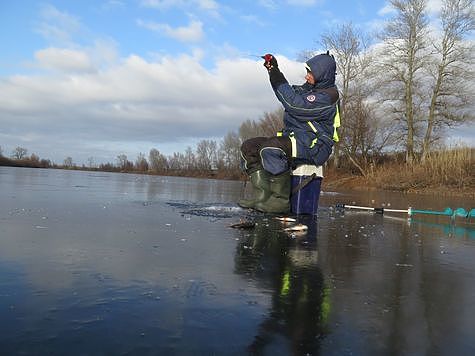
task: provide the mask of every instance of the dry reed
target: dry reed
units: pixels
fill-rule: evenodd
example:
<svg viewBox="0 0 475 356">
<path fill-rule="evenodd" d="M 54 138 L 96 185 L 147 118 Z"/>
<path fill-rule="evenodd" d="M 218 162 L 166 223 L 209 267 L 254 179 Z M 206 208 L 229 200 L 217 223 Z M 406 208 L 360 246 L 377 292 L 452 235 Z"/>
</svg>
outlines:
<svg viewBox="0 0 475 356">
<path fill-rule="evenodd" d="M 392 162 L 375 168 L 368 177 L 371 183 L 379 188 L 401 190 L 414 190 L 426 188 L 442 187 L 464 189 L 475 189 L 475 163 L 473 159 L 475 151 L 475 148 L 461 147 L 447 149 L 431 152 L 424 161 L 409 164 Z"/>
</svg>

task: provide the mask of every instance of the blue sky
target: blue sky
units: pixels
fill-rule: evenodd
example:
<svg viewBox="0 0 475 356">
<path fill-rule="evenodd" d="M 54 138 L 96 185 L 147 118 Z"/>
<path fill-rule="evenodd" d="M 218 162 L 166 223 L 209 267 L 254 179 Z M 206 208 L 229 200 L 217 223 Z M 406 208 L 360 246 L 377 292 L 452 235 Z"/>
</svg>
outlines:
<svg viewBox="0 0 475 356">
<path fill-rule="evenodd" d="M 381 17 L 377 14 L 385 5 L 385 1 L 375 1 L 275 0 L 251 0 L 229 1 L 203 0 L 133 0 L 33 1 L 4 1 L 0 6 L 0 18 L 3 30 L 0 39 L 1 52 L 9 54 L 2 59 L 2 72 L 6 73 L 16 70 L 23 70 L 21 64 L 37 50 L 51 46 L 90 46 L 96 40 L 115 43 L 119 56 L 127 56 L 133 53 L 148 59 L 156 53 L 177 54 L 187 52 L 194 47 L 205 49 L 210 57 L 219 56 L 220 52 L 235 50 L 237 55 L 256 54 L 272 51 L 291 58 L 304 49 L 314 46 L 321 32 L 341 21 L 352 21 L 367 28 L 372 26 Z"/>
<path fill-rule="evenodd" d="M 300 51 L 319 49 L 318 41 L 322 33 L 339 23 L 350 21 L 367 31 L 378 31 L 388 13 L 387 1 L 299 0 L 252 0 L 229 1 L 207 0 L 132 0 L 26 1 L 1 1 L 0 6 L 0 89 L 2 93 L 0 100 L 0 145 L 6 156 L 18 145 L 44 158 L 60 163 L 69 155 L 79 165 L 92 156 L 96 162 L 114 162 L 118 154 L 126 154 L 133 161 L 140 151 L 147 154 L 152 147 L 164 153 L 184 152 L 187 146 L 193 147 L 201 139 L 219 139 L 239 126 L 245 119 L 258 119 L 264 112 L 276 110 L 280 106 L 273 95 L 260 59 L 254 56 L 269 52 L 276 54 L 288 80 L 302 83 L 305 70 L 296 60 Z M 440 0 L 430 0 L 430 10 L 440 8 Z"/>
</svg>

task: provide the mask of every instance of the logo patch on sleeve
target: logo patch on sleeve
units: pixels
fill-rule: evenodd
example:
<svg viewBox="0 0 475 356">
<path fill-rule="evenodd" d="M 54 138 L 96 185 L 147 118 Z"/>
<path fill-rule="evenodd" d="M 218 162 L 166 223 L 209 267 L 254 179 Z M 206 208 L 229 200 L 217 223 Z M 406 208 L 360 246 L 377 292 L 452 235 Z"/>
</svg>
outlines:
<svg viewBox="0 0 475 356">
<path fill-rule="evenodd" d="M 314 95 L 308 95 L 306 99 L 310 102 L 314 102 L 316 100 L 316 96 Z"/>
</svg>

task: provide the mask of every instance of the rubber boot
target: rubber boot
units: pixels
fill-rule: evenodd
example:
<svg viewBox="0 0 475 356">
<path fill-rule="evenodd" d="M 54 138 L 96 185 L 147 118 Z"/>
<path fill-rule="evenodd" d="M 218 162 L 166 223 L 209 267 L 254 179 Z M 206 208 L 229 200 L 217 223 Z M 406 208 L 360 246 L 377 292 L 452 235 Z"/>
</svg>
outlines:
<svg viewBox="0 0 475 356">
<path fill-rule="evenodd" d="M 255 204 L 255 209 L 263 212 L 270 213 L 286 213 L 290 212 L 290 202 L 291 182 L 290 171 L 288 171 L 276 176 L 269 175 L 269 186 L 270 194 L 267 200 L 262 200 Z"/>
<path fill-rule="evenodd" d="M 254 208 L 257 203 L 268 199 L 270 195 L 269 180 L 269 173 L 262 169 L 258 169 L 260 170 L 255 171 L 249 175 L 251 183 L 253 187 L 253 198 L 249 199 L 242 199 L 238 201 L 238 205 L 244 208 Z"/>
</svg>

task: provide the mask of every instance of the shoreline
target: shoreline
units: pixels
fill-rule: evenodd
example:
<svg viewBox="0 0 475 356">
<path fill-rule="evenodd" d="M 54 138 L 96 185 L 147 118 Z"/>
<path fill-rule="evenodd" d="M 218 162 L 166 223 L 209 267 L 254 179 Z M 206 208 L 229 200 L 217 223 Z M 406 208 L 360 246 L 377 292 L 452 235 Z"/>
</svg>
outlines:
<svg viewBox="0 0 475 356">
<path fill-rule="evenodd" d="M 445 196 L 475 198 L 475 188 L 463 188 L 447 186 L 437 186 L 417 187 L 406 189 L 402 187 L 383 187 L 373 184 L 366 178 L 359 176 L 350 176 L 336 177 L 332 174 L 324 177 L 322 184 L 322 189 L 341 189 L 359 191 L 370 191 L 379 190 L 391 192 L 395 192 L 430 195 L 431 194 L 439 194 Z"/>
</svg>

